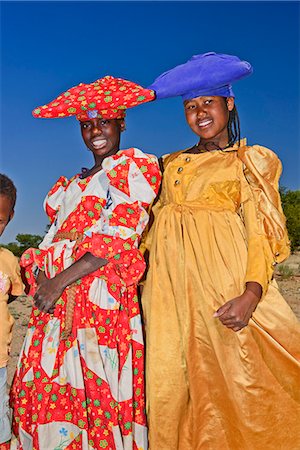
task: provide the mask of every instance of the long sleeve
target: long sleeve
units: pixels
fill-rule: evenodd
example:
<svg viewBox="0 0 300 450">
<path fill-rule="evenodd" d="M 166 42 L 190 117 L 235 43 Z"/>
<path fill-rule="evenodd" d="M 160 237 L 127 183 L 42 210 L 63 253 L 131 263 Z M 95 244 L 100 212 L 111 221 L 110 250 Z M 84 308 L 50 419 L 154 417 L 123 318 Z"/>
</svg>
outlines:
<svg viewBox="0 0 300 450">
<path fill-rule="evenodd" d="M 160 183 L 160 173 L 156 157 L 151 155 L 147 155 L 136 149 L 130 149 L 125 151 L 121 151 L 103 162 L 103 168 L 108 179 L 108 188 L 106 205 L 102 209 L 100 220 L 86 234 L 88 238 L 81 244 L 85 248 L 88 242 L 91 251 L 96 256 L 112 258 L 119 250 L 120 246 L 126 248 L 125 242 L 130 242 L 137 243 L 148 222 L 149 217 L 147 209 L 157 194 Z M 101 240 L 104 248 L 107 241 L 110 245 L 110 250 L 102 254 L 100 242 Z M 93 244 L 96 238 L 96 245 Z"/>
<path fill-rule="evenodd" d="M 51 225 L 40 246 L 47 248 L 51 245 L 57 229 L 56 224 L 56 219 L 62 204 L 66 189 L 72 181 L 72 177 L 69 181 L 65 176 L 61 176 L 55 183 L 46 195 L 43 205 Z M 45 253 L 39 248 L 30 248 L 25 251 L 21 257 L 20 262 L 21 267 L 26 268 L 34 266 L 44 271 L 46 270 L 45 263 Z M 35 285 L 35 280 L 33 272 L 34 271 L 25 269 L 25 276 L 29 285 Z"/>
<path fill-rule="evenodd" d="M 256 145 L 252 147 L 243 147 L 239 149 L 238 156 L 243 164 L 243 172 L 241 184 L 242 194 L 241 200 L 242 204 L 242 213 L 246 229 L 248 245 L 248 253 L 247 270 L 244 282 L 255 281 L 262 285 L 264 294 L 273 275 L 274 266 L 288 257 L 289 253 L 289 242 L 285 223 L 286 221 L 282 209 L 278 187 L 278 183 L 282 168 L 281 163 L 277 156 L 271 151 L 264 147 Z"/>
<path fill-rule="evenodd" d="M 135 281 L 141 277 L 145 268 L 144 261 L 137 247 L 141 236 L 148 222 L 149 217 L 147 209 L 156 196 L 159 189 L 161 176 L 156 156 L 143 154 L 140 150 L 133 148 L 122 152 L 104 160 L 103 168 L 109 181 L 109 185 L 106 204 L 102 211 L 100 219 L 96 226 L 90 229 L 86 237 L 78 249 L 79 256 L 88 251 L 95 256 L 108 259 L 110 263 L 117 264 L 122 273 L 122 278 Z"/>
<path fill-rule="evenodd" d="M 61 176 L 56 182 L 50 190 L 47 195 L 44 201 L 44 207 L 45 211 L 49 218 L 51 225 L 55 221 L 56 217 L 61 205 L 65 191 L 70 182 L 74 179 L 68 180 L 65 176 Z"/>
</svg>

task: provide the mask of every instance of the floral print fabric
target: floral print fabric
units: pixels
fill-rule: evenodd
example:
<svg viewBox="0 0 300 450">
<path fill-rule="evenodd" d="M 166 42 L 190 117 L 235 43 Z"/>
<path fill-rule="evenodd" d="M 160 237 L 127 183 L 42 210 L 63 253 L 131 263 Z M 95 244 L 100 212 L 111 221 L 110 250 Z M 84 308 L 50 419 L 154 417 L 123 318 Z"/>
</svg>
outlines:
<svg viewBox="0 0 300 450">
<path fill-rule="evenodd" d="M 116 119 L 125 117 L 126 109 L 154 100 L 154 91 L 145 88 L 133 82 L 119 78 L 115 78 L 111 76 L 106 76 L 90 84 L 82 83 L 69 89 L 60 95 L 48 104 L 35 108 L 33 112 L 33 116 L 39 118 L 55 118 L 66 117 L 75 115 L 77 119 L 82 121 L 94 118 Z"/>
<path fill-rule="evenodd" d="M 148 221 L 147 207 L 156 196 L 160 182 L 160 174 L 156 158 L 145 154 L 137 149 L 128 149 L 104 160 L 102 170 L 92 176 L 82 179 L 77 175 L 71 179 L 60 178 L 46 198 L 45 208 L 52 222 L 51 227 L 39 249 L 31 249 L 22 256 L 22 265 L 26 267 L 26 275 L 31 286 L 31 296 L 35 293 L 36 286 L 33 274 L 35 267 L 45 271 L 47 277 L 53 277 L 87 252 L 110 260 L 107 265 L 77 281 L 76 296 L 72 333 L 67 339 L 62 339 L 66 315 L 66 290 L 58 301 L 53 315 L 43 313 L 34 307 L 32 313 L 12 389 L 11 398 L 14 411 L 14 432 L 18 437 L 20 449 L 126 449 L 143 450 L 147 448 L 147 433 L 145 416 L 144 381 L 144 348 L 140 312 L 136 289 L 136 284 L 142 275 L 145 267 L 143 259 L 137 248 L 140 236 Z M 76 232 L 85 235 L 78 247 L 75 241 L 55 238 L 57 232 Z"/>
</svg>

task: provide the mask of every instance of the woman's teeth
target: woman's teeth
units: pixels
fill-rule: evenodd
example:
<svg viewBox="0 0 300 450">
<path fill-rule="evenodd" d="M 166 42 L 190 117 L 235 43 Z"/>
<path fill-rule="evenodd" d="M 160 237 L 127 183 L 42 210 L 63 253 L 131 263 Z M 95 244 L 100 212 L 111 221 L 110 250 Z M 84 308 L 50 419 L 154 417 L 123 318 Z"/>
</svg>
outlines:
<svg viewBox="0 0 300 450">
<path fill-rule="evenodd" d="M 211 124 L 212 122 L 212 120 L 210 119 L 204 119 L 206 120 L 199 121 L 198 124 L 199 127 L 204 127 Z"/>
<path fill-rule="evenodd" d="M 106 146 L 106 139 L 96 139 L 92 141 L 92 144 L 94 148 L 98 149 L 102 148 Z"/>
</svg>

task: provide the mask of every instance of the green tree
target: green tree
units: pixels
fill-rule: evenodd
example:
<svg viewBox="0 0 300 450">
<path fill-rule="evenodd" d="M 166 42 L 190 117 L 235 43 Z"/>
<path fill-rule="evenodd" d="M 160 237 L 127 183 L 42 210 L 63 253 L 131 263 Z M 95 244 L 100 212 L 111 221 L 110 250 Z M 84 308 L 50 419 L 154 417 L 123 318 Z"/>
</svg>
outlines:
<svg viewBox="0 0 300 450">
<path fill-rule="evenodd" d="M 17 242 L 12 242 L 2 246 L 8 249 L 13 252 L 15 256 L 20 257 L 24 251 L 31 247 L 37 248 L 43 239 L 44 238 L 39 235 L 25 234 L 19 234 L 15 237 Z"/>
<path fill-rule="evenodd" d="M 289 236 L 291 243 L 291 250 L 294 251 L 300 248 L 300 190 L 292 191 L 284 187 L 280 187 L 280 192 L 283 210 L 287 220 L 287 228 Z"/>
</svg>

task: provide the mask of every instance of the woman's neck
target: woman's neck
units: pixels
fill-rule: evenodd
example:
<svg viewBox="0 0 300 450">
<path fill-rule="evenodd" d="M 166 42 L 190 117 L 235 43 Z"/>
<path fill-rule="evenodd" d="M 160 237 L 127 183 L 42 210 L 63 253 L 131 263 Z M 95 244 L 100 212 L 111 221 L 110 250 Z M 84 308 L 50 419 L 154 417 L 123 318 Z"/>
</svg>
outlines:
<svg viewBox="0 0 300 450">
<path fill-rule="evenodd" d="M 85 178 L 89 176 L 93 175 L 101 170 L 103 162 L 107 157 L 112 156 L 118 152 L 119 150 L 119 148 L 112 151 L 108 154 L 102 156 L 94 155 L 94 166 L 89 169 L 83 169 L 81 174 L 81 178 Z"/>
<path fill-rule="evenodd" d="M 106 158 L 114 155 L 119 151 L 119 147 L 117 148 L 111 149 L 109 152 L 103 155 L 100 155 L 94 154 L 94 165 L 91 170 L 95 169 L 93 168 L 98 168 L 99 171 L 102 167 L 103 162 Z"/>
<path fill-rule="evenodd" d="M 200 140 L 196 147 L 199 152 L 211 151 L 218 150 L 222 150 L 228 147 L 228 141 L 229 140 L 220 142 L 212 140 L 202 141 Z"/>
</svg>

